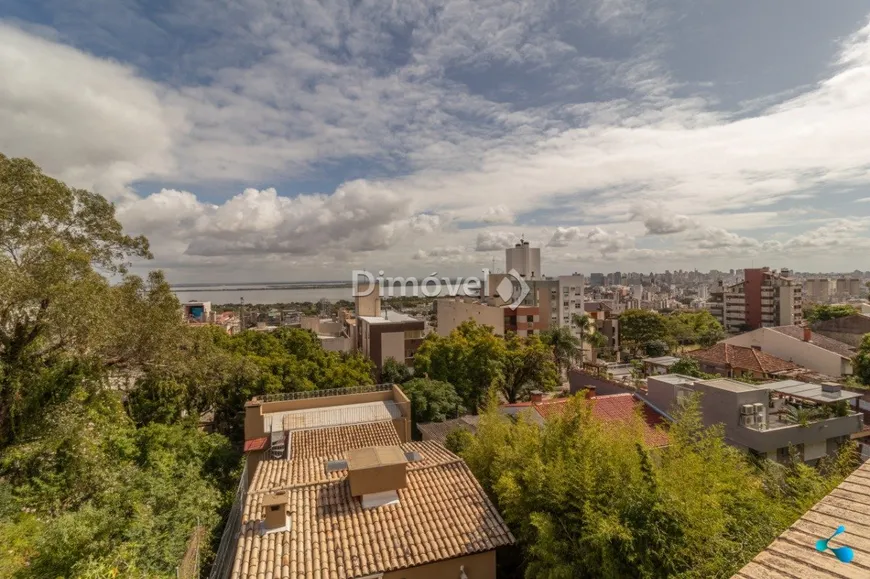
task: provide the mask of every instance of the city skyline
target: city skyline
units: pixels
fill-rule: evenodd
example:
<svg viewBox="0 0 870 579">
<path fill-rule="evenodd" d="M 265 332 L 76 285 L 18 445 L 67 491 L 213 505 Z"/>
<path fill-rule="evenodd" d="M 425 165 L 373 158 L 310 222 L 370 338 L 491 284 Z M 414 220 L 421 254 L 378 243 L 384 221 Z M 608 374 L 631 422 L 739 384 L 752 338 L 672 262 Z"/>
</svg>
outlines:
<svg viewBox="0 0 870 579">
<path fill-rule="evenodd" d="M 116 201 L 120 220 L 129 232 L 149 236 L 156 259 L 133 270 L 163 268 L 171 281 L 343 280 L 355 269 L 388 270 L 397 275 L 457 275 L 502 263 L 503 250 L 523 238 L 542 250 L 542 273 L 734 269 L 765 266 L 810 271 L 865 269 L 870 242 L 870 142 L 862 130 L 870 121 L 870 15 L 864 2 L 844 0 L 835 12 L 807 0 L 752 5 L 624 0 L 483 3 L 410 1 L 401 3 L 299 2 L 271 5 L 245 0 L 233 10 L 214 10 L 211 3 L 189 0 L 161 7 L 103 1 L 34 4 L 15 0 L 0 9 L 0 73 L 17 81 L 0 88 L 0 153 L 31 158 L 53 176 Z"/>
</svg>

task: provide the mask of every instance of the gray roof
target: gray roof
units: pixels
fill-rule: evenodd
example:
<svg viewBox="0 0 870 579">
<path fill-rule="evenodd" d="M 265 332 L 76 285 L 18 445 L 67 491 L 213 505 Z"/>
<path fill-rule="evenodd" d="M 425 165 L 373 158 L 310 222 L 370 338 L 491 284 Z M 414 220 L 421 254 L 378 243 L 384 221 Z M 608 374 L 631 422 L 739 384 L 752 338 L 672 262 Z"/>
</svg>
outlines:
<svg viewBox="0 0 870 579">
<path fill-rule="evenodd" d="M 862 394 L 844 390 L 837 392 L 825 392 L 822 385 L 802 382 L 794 380 L 786 380 L 764 384 L 764 387 L 773 391 L 795 397 L 822 403 L 828 403 L 858 398 L 862 398 Z"/>
<path fill-rule="evenodd" d="M 402 414 L 397 404 L 393 401 L 380 401 L 374 402 L 288 411 L 282 412 L 268 413 L 263 416 L 264 426 L 266 432 L 292 431 L 362 423 L 377 422 L 401 418 Z"/>
<path fill-rule="evenodd" d="M 866 462 L 829 494 L 817 503 L 754 559 L 734 575 L 732 579 L 776 579 L 783 578 L 844 579 L 865 579 L 870 576 L 870 462 Z M 840 563 L 830 551 L 820 552 L 816 550 L 816 540 L 829 538 L 840 524 L 845 526 L 845 532 L 829 542 L 830 547 L 851 546 L 854 551 L 854 560 L 848 564 Z"/>
<path fill-rule="evenodd" d="M 816 346 L 839 355 L 845 358 L 851 359 L 855 354 L 854 348 L 847 344 L 812 331 L 810 338 L 810 343 Z M 787 326 L 780 326 L 768 328 L 798 340 L 803 340 L 804 330 L 803 326 L 793 325 Z"/>
<path fill-rule="evenodd" d="M 646 358 L 642 360 L 642 362 L 661 366 L 665 366 L 669 367 L 674 364 L 680 360 L 680 358 L 672 356 L 663 356 L 659 357 L 651 358 Z"/>
<path fill-rule="evenodd" d="M 766 389 L 765 385 L 758 386 L 750 384 L 727 378 L 718 378 L 715 379 L 699 381 L 698 383 L 712 387 L 733 392 L 743 392 L 752 391 L 760 389 Z"/>
<path fill-rule="evenodd" d="M 431 440 L 444 444 L 449 433 L 456 429 L 461 429 L 466 430 L 472 433 L 476 432 L 479 416 L 467 415 L 454 419 L 448 420 L 441 422 L 434 422 L 417 424 L 417 429 L 425 436 L 425 440 Z"/>
</svg>

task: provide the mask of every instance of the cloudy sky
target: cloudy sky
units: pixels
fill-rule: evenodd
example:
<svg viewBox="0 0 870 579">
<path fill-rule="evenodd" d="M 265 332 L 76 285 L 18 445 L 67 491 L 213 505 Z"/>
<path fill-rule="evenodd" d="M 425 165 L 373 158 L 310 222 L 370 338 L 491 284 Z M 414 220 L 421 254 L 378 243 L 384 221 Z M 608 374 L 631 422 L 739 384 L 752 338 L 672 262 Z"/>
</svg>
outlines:
<svg viewBox="0 0 870 579">
<path fill-rule="evenodd" d="M 53 176 L 112 198 L 127 229 L 149 236 L 156 258 L 148 267 L 162 267 L 175 282 L 347 279 L 352 268 L 385 269 L 388 275 L 461 274 L 503 262 L 503 249 L 521 236 L 543 247 L 544 273 L 789 266 L 803 272 L 870 269 L 870 6 L 866 0 L 836 0 L 836 10 L 817 0 L 455 0 L 3 0 L 0 11 L 0 152 L 32 158 Z"/>
</svg>

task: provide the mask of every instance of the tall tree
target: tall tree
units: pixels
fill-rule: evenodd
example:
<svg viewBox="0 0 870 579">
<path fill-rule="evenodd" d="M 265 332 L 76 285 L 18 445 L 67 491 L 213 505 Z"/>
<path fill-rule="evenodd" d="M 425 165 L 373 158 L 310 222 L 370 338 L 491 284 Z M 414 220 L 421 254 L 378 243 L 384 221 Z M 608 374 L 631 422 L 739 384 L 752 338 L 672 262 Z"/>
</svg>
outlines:
<svg viewBox="0 0 870 579">
<path fill-rule="evenodd" d="M 502 377 L 499 385 L 504 396 L 509 403 L 515 403 L 529 391 L 533 389 L 544 391 L 552 391 L 558 383 L 558 377 L 552 351 L 535 335 L 524 338 L 518 336 L 514 333 L 509 333 L 506 339 L 505 355 L 502 364 Z"/>
<path fill-rule="evenodd" d="M 832 305 L 824 304 L 814 305 L 804 308 L 804 316 L 807 322 L 812 323 L 820 322 L 843 317 L 859 314 L 858 309 L 849 304 L 836 304 Z"/>
<path fill-rule="evenodd" d="M 126 236 L 116 218 L 114 206 L 101 196 L 68 186 L 43 174 L 34 163 L 26 159 L 12 159 L 0 154 L 0 366 L 0 444 L 9 440 L 21 422 L 20 411 L 27 395 L 25 388 L 29 376 L 53 357 L 64 351 L 91 355 L 111 344 L 113 334 L 132 338 L 129 321 L 120 316 L 138 311 L 147 291 L 139 278 L 129 278 L 121 288 L 112 288 L 104 275 L 126 274 L 129 258 L 151 258 L 146 238 Z M 138 352 L 135 347 L 125 353 Z"/>
<path fill-rule="evenodd" d="M 584 345 L 589 343 L 589 338 L 596 330 L 595 320 L 585 313 L 583 314 L 572 314 L 572 325 L 579 331 L 578 341 L 579 361 L 582 366 L 584 360 Z"/>
<path fill-rule="evenodd" d="M 414 378 L 403 384 L 402 389 L 409 398 L 411 402 L 413 424 L 432 422 L 441 422 L 461 415 L 464 411 L 462 400 L 456 392 L 455 388 L 449 383 L 423 378 Z"/>
<path fill-rule="evenodd" d="M 414 359 L 415 376 L 439 380 L 453 384 L 468 410 L 476 413 L 483 403 L 490 388 L 496 385 L 502 376 L 502 364 L 505 353 L 505 341 L 494 335 L 492 326 L 478 325 L 475 321 L 465 321 L 447 336 L 439 336 L 433 333 L 426 338 L 418 349 Z"/>
<path fill-rule="evenodd" d="M 565 371 L 568 369 L 576 358 L 579 345 L 579 341 L 570 328 L 563 326 L 541 332 L 541 341 L 551 348 L 559 376 L 563 376 Z"/>
<path fill-rule="evenodd" d="M 865 385 L 870 387 L 870 334 L 865 334 L 855 356 L 853 361 L 855 377 Z"/>
</svg>

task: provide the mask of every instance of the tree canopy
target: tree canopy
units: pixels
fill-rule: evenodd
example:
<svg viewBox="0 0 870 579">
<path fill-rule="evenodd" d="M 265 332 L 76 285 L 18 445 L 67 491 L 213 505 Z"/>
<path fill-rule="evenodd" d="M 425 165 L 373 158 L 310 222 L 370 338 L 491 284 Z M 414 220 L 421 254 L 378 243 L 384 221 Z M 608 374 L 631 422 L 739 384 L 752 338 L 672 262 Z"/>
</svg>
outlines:
<svg viewBox="0 0 870 579">
<path fill-rule="evenodd" d="M 865 334 L 860 344 L 853 362 L 855 376 L 863 385 L 870 386 L 870 334 Z"/>
<path fill-rule="evenodd" d="M 424 378 L 415 378 L 402 385 L 402 390 L 409 398 L 411 402 L 413 423 L 442 422 L 449 419 L 455 418 L 465 412 L 462 401 L 452 385 L 448 383 Z"/>
<path fill-rule="evenodd" d="M 784 467 L 773 464 L 755 464 L 746 454 L 724 443 L 721 429 L 702 427 L 696 398 L 687 403 L 669 432 L 670 446 L 653 451 L 645 446 L 640 416 L 626 426 L 599 422 L 582 396 L 570 401 L 564 416 L 547 421 L 543 427 L 521 418 L 516 424 L 491 408 L 481 417 L 476 436 L 462 439 L 462 455 L 498 506 L 518 541 L 514 577 L 538 578 L 707 577 L 730 577 L 806 509 L 841 480 L 854 458 L 846 452 L 820 471 L 796 462 Z"/>
<path fill-rule="evenodd" d="M 804 316 L 807 322 L 812 323 L 820 322 L 853 315 L 860 313 L 854 306 L 847 304 L 837 304 L 833 305 L 823 304 L 818 304 L 809 306 L 804 308 Z"/>
<path fill-rule="evenodd" d="M 642 349 L 647 343 L 658 340 L 666 340 L 668 336 L 667 327 L 664 316 L 654 311 L 638 309 L 630 309 L 620 314 L 618 319 L 621 345 L 631 353 L 635 353 Z"/>
</svg>

